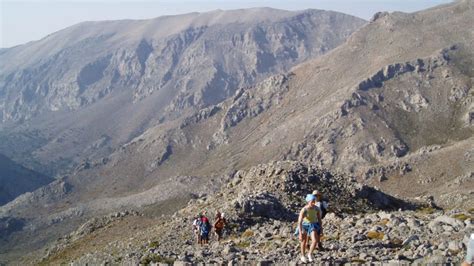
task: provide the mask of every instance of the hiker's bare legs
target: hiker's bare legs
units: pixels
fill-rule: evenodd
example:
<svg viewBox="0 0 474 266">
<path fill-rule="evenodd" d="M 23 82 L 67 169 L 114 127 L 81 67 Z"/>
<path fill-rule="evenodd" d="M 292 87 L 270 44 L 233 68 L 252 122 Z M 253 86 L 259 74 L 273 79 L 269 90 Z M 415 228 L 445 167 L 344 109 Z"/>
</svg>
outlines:
<svg viewBox="0 0 474 266">
<path fill-rule="evenodd" d="M 321 235 L 319 235 L 316 231 L 315 234 L 316 241 L 315 241 L 318 246 L 321 244 Z"/>
<path fill-rule="evenodd" d="M 301 243 L 300 242 L 301 254 L 302 256 L 306 256 L 305 255 L 307 240 L 307 234 L 302 234 L 302 239 L 300 239 Z"/>
<path fill-rule="evenodd" d="M 311 233 L 311 245 L 309 250 L 309 254 L 313 254 L 313 252 L 316 246 L 318 239 L 319 238 L 317 233 L 316 230 L 313 230 Z"/>
</svg>

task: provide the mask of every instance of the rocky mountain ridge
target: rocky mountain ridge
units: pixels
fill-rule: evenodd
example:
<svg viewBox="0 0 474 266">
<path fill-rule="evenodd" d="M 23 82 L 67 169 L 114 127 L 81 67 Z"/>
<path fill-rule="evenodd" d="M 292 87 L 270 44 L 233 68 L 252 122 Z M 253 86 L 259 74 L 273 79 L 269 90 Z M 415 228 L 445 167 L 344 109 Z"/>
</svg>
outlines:
<svg viewBox="0 0 474 266">
<path fill-rule="evenodd" d="M 131 20 L 82 23 L 55 33 L 39 41 L 4 50 L 0 55 L 0 122 L 2 144 L 0 150 L 9 156 L 47 174 L 58 175 L 67 173 L 65 168 L 74 167 L 83 160 L 101 158 L 138 135 L 148 128 L 163 121 L 177 118 L 210 105 L 217 104 L 231 95 L 240 87 L 249 86 L 273 74 L 287 71 L 291 67 L 306 60 L 323 54 L 339 45 L 354 31 L 366 22 L 351 16 L 335 12 L 310 10 L 292 12 L 266 8 L 244 10 L 207 12 L 163 17 L 149 20 Z M 23 143 L 19 144 L 15 136 L 22 136 Z"/>
<path fill-rule="evenodd" d="M 406 47 L 406 40 L 388 39 L 392 46 L 402 47 L 406 54 L 399 54 L 396 48 L 387 52 L 379 48 L 387 40 L 377 35 L 384 36 L 388 22 L 398 26 L 391 28 L 390 38 L 411 34 L 413 26 L 409 21 L 431 33 L 435 28 L 439 34 L 450 35 L 449 28 L 431 23 L 431 13 L 425 11 L 414 14 L 392 14 L 376 20 L 351 36 L 348 42 L 327 55 L 299 66 L 286 75 L 277 75 L 254 86 L 237 91 L 234 97 L 220 104 L 204 109 L 181 123 L 160 125 L 149 130 L 125 146 L 124 150 L 114 155 L 115 163 L 105 167 L 112 173 L 125 173 L 130 169 L 150 169 L 142 174 L 152 176 L 179 170 L 184 173 L 201 170 L 203 175 L 249 166 L 253 163 L 269 161 L 275 158 L 299 160 L 334 170 L 355 174 L 362 180 L 367 179 L 384 181 L 390 177 L 421 180 L 441 174 L 436 185 L 448 195 L 451 190 L 441 189 L 449 179 L 446 173 L 456 176 L 469 176 L 474 169 L 470 166 L 472 147 L 472 74 L 469 67 L 472 63 L 473 56 L 471 43 L 460 41 L 473 36 L 468 30 L 457 39 L 453 38 L 442 42 L 426 40 L 423 46 L 414 45 L 411 50 Z M 459 2 L 451 6 L 439 8 L 449 15 L 449 7 L 457 12 L 453 23 L 463 19 L 469 20 L 472 9 L 467 8 L 460 12 L 459 6 L 470 6 L 471 2 Z M 430 170 L 430 162 L 438 158 L 440 153 L 447 158 L 459 157 L 459 164 L 437 164 L 437 173 Z M 365 38 L 378 40 L 373 49 L 368 49 L 372 55 L 367 57 L 365 49 L 352 50 L 366 43 Z M 362 58 L 351 66 L 343 64 L 345 58 Z M 371 65 L 366 65 L 371 57 L 379 59 Z M 128 165 L 114 169 L 118 161 Z M 396 193 L 404 189 L 386 187 Z M 426 189 L 433 190 L 433 184 L 425 184 Z M 469 204 L 463 200 L 458 200 L 458 205 Z M 418 197 L 423 189 L 410 195 Z M 469 190 L 466 186 L 465 195 L 469 198 Z M 130 154 L 138 160 L 128 160 Z M 440 10 L 434 9 L 429 11 L 437 14 Z M 161 166 L 152 169 L 148 165 Z M 416 35 L 415 39 L 425 35 Z M 248 152 L 242 153 L 243 147 Z"/>
</svg>

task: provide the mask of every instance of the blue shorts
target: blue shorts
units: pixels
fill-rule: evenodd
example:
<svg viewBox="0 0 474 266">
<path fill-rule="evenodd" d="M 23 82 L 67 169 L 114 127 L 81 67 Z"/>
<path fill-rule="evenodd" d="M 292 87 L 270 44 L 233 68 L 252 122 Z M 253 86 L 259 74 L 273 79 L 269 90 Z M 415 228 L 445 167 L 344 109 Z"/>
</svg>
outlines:
<svg viewBox="0 0 474 266">
<path fill-rule="evenodd" d="M 200 235 L 201 239 L 204 240 L 208 240 L 209 238 L 209 232 L 201 232 Z"/>
<path fill-rule="evenodd" d="M 302 224 L 302 228 L 304 232 L 305 233 L 309 235 L 313 232 L 312 231 L 316 230 L 317 234 L 320 235 L 321 233 L 321 227 L 318 222 L 314 223 L 307 223 L 303 222 Z M 298 226 L 295 231 L 295 235 L 298 235 L 299 233 L 299 231 Z"/>
</svg>

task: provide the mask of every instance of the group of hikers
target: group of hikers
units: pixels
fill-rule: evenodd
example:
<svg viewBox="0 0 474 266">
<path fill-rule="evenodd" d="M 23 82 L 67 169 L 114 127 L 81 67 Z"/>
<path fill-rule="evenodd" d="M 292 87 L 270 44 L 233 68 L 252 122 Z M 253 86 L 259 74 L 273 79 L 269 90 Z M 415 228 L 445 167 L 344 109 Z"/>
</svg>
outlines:
<svg viewBox="0 0 474 266">
<path fill-rule="evenodd" d="M 216 212 L 214 220 L 214 224 L 212 226 L 209 220 L 206 216 L 206 211 L 203 211 L 196 216 L 193 222 L 193 228 L 194 234 L 196 238 L 197 243 L 201 244 L 201 245 L 209 243 L 209 235 L 213 229 L 218 241 L 222 240 L 222 237 L 226 223 L 226 221 L 224 217 L 224 213 Z"/>
<path fill-rule="evenodd" d="M 312 253 L 316 249 L 322 250 L 323 248 L 319 237 L 323 234 L 323 227 L 322 220 L 327 213 L 328 203 L 327 199 L 323 199 L 323 194 L 316 190 L 309 194 L 306 195 L 306 205 L 300 210 L 295 235 L 298 236 L 300 242 L 301 256 L 300 260 L 305 263 L 313 261 Z M 209 237 L 213 228 L 218 241 L 222 239 L 224 228 L 227 223 L 224 217 L 224 213 L 216 212 L 213 225 L 212 226 L 204 210 L 196 216 L 193 222 L 193 230 L 197 243 L 201 245 L 209 243 Z M 307 249 L 308 251 L 307 256 L 305 256 Z"/>
<path fill-rule="evenodd" d="M 323 225 L 322 220 L 326 215 L 328 207 L 328 199 L 323 199 L 323 195 L 319 191 L 315 190 L 311 194 L 307 194 L 305 198 L 306 202 L 305 206 L 300 210 L 295 234 L 299 238 L 301 255 L 300 259 L 302 263 L 313 262 L 312 254 L 315 249 L 323 250 L 320 237 L 323 235 Z M 222 234 L 227 223 L 224 217 L 224 213 L 216 212 L 213 226 L 211 225 L 209 220 L 206 216 L 206 212 L 204 211 L 194 218 L 193 225 L 194 232 L 197 242 L 202 245 L 209 243 L 209 235 L 213 227 L 218 241 L 222 240 Z M 474 234 L 471 234 L 466 258 L 462 265 L 472 265 L 474 258 Z M 308 250 L 307 256 L 305 255 L 307 250 Z"/>
</svg>

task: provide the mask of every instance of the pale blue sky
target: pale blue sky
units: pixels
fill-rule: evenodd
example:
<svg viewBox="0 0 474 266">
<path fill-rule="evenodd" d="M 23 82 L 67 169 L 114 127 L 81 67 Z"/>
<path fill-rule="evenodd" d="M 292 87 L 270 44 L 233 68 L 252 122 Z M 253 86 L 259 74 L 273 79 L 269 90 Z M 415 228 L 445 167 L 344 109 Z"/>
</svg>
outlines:
<svg viewBox="0 0 474 266">
<path fill-rule="evenodd" d="M 276 0 L 265 0 L 261 1 L 245 0 L 128 0 L 31 0 L 24 1 L 20 0 L 0 0 L 0 47 L 9 47 L 40 39 L 49 34 L 82 21 L 126 19 L 140 19 L 157 17 L 163 15 L 179 14 L 193 12 L 203 12 L 218 9 L 233 9 L 253 7 L 270 7 L 289 10 L 300 10 L 311 8 L 337 11 L 368 19 L 377 11 L 397 11 L 412 12 L 445 3 L 451 2 L 451 0 L 288 0 L 284 1 Z"/>
</svg>

